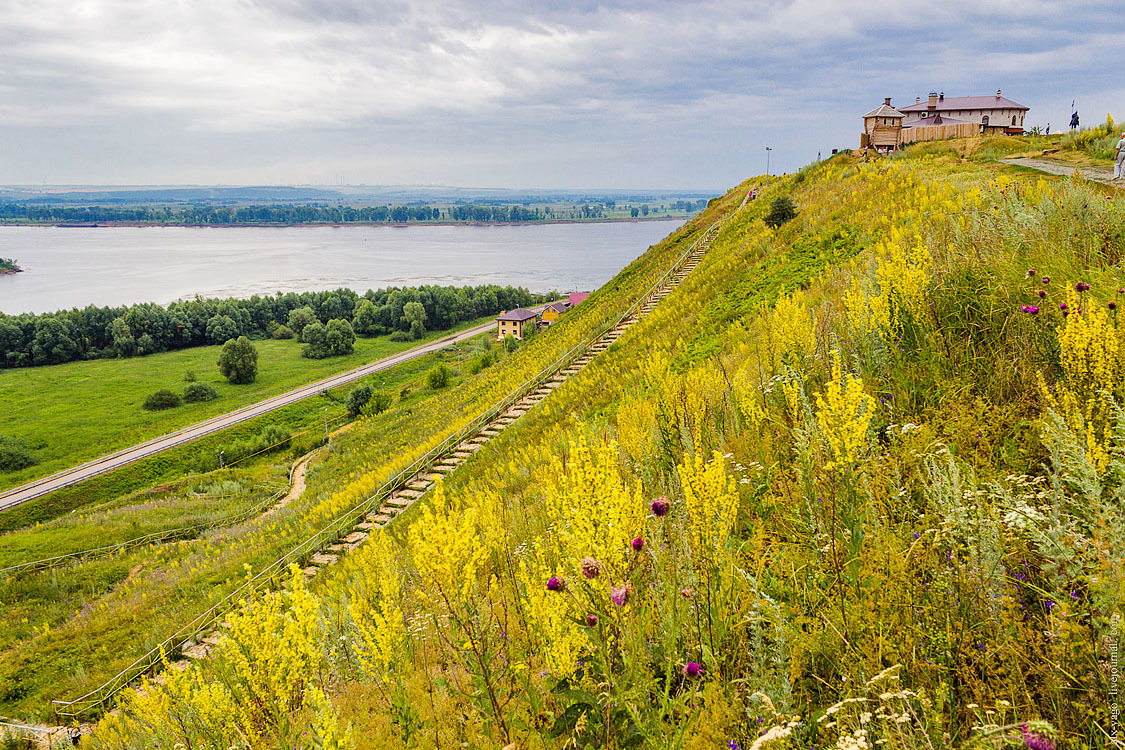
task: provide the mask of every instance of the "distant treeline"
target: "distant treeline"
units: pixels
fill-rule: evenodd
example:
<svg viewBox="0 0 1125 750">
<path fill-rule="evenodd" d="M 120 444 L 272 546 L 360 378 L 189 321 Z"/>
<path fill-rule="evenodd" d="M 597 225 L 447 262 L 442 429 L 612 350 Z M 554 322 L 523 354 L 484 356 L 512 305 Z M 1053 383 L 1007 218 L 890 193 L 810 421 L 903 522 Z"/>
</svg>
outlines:
<svg viewBox="0 0 1125 750">
<path fill-rule="evenodd" d="M 0 272 L 17 272 L 21 270 L 14 259 L 0 257 Z"/>
<path fill-rule="evenodd" d="M 497 223 L 550 221 L 606 218 L 605 208 L 615 206 L 614 200 L 564 208 L 546 206 L 533 208 L 519 205 L 457 205 L 441 207 L 423 205 L 377 206 L 269 205 L 235 207 L 217 206 L 149 207 L 121 207 L 99 206 L 73 207 L 14 203 L 0 204 L 0 220 L 6 219 L 42 223 L 100 223 L 125 222 L 192 225 L 402 223 L 435 221 Z M 676 200 L 667 207 L 678 210 L 695 211 L 705 207 L 706 201 Z M 632 215 L 649 215 L 647 204 L 641 208 L 632 208 Z"/>
<path fill-rule="evenodd" d="M 46 314 L 0 315 L 0 367 L 9 368 L 61 363 L 76 360 L 136 356 L 209 344 L 220 344 L 237 336 L 287 338 L 295 336 L 291 325 L 300 328 L 315 321 L 348 320 L 358 334 L 375 335 L 393 332 L 400 339 L 420 337 L 425 330 L 443 330 L 461 322 L 544 300 L 522 288 L 483 285 L 474 287 L 425 286 L 412 288 L 389 288 L 360 295 L 346 289 L 324 292 L 291 293 L 245 299 L 199 299 L 173 303 L 166 307 L 150 303 L 119 307 L 88 307 Z"/>
</svg>

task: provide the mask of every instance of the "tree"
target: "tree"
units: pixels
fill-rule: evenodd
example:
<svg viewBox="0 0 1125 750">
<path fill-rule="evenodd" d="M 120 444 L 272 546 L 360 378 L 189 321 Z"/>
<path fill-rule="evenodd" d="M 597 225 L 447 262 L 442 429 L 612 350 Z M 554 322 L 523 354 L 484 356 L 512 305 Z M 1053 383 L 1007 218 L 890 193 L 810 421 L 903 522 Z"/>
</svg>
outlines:
<svg viewBox="0 0 1125 750">
<path fill-rule="evenodd" d="M 425 331 L 426 312 L 424 306 L 419 302 L 407 302 L 403 307 L 403 320 L 410 329 L 413 338 L 418 339 L 424 335 Z"/>
<path fill-rule="evenodd" d="M 519 341 L 515 337 L 510 334 L 504 337 L 504 348 L 507 353 L 512 353 L 519 347 Z"/>
<path fill-rule="evenodd" d="M 325 343 L 331 355 L 351 354 L 354 350 L 355 333 L 350 323 L 345 319 L 334 319 L 329 321 L 326 327 Z"/>
<path fill-rule="evenodd" d="M 632 218 L 636 218 L 639 216 L 640 210 L 639 208 L 634 206 L 630 210 L 630 214 Z"/>
<path fill-rule="evenodd" d="M 314 359 L 319 359 L 351 353 L 354 349 L 355 334 L 349 322 L 341 319 L 329 320 L 327 325 L 316 322 L 306 326 L 303 336 L 306 344 L 303 351 L 303 356 Z"/>
<path fill-rule="evenodd" d="M 241 336 L 236 339 L 228 340 L 224 345 L 217 363 L 222 375 L 232 384 L 248 384 L 255 380 L 257 372 L 258 351 L 246 336 Z"/>
<path fill-rule="evenodd" d="M 213 344 L 217 344 L 225 342 L 239 336 L 239 330 L 237 325 L 233 319 L 229 316 L 221 314 L 215 314 L 208 321 L 206 327 L 206 335 L 209 342 Z"/>
<path fill-rule="evenodd" d="M 123 317 L 117 317 L 110 324 L 106 333 L 110 341 L 109 348 L 119 357 L 130 357 L 136 352 L 136 341 L 128 325 Z"/>
<path fill-rule="evenodd" d="M 312 308 L 308 305 L 291 310 L 288 315 L 287 324 L 297 337 L 299 341 L 304 342 L 302 335 L 306 326 L 319 321 Z"/>
<path fill-rule="evenodd" d="M 770 208 L 764 219 L 765 224 L 771 227 L 776 228 L 796 217 L 797 213 L 795 204 L 789 196 L 781 195 L 775 198 L 771 203 Z"/>
<path fill-rule="evenodd" d="M 374 303 L 370 300 L 365 298 L 361 298 L 356 305 L 353 326 L 355 332 L 364 335 L 369 335 L 380 332 L 380 328 L 377 311 Z"/>
</svg>

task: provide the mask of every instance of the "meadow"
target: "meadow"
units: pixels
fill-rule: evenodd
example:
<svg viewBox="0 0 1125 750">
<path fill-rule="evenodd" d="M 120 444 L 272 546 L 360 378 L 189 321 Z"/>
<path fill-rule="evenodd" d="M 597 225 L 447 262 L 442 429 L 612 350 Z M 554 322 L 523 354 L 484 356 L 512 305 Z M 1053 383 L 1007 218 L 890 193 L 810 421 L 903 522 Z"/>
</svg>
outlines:
<svg viewBox="0 0 1125 750">
<path fill-rule="evenodd" d="M 327 453 L 309 472 L 305 494 L 287 507 L 167 544 L 130 549 L 119 555 L 90 559 L 68 567 L 10 577 L 0 583 L 0 599 L 4 604 L 3 624 L 14 634 L 0 653 L 0 715 L 51 720 L 50 699 L 74 698 L 97 686 L 313 532 L 333 520 L 379 486 L 382 481 L 537 372 L 544 357 L 556 358 L 611 319 L 619 309 L 647 289 L 694 230 L 685 227 L 670 241 L 640 261 L 545 334 L 507 355 L 492 347 L 500 362 L 472 376 L 466 366 L 447 389 L 433 390 L 426 385 L 427 370 L 442 361 L 457 373 L 488 345 L 479 340 L 389 370 L 387 389 L 396 394 L 395 404 L 383 414 L 363 416 L 352 430 L 334 437 Z M 218 480 L 273 487 L 282 482 L 294 453 L 316 446 L 307 442 L 285 454 L 259 457 L 248 464 L 176 481 L 199 453 L 213 455 L 220 440 L 237 439 L 237 430 L 258 431 L 262 425 L 250 423 L 164 455 L 171 468 L 139 468 L 143 475 L 129 475 L 134 466 L 83 485 L 83 497 L 97 496 L 100 503 L 40 525 L 34 523 L 0 538 L 9 558 L 43 553 L 61 539 L 71 548 L 130 538 L 140 533 L 131 520 L 148 531 L 164 529 L 206 513 L 191 487 Z M 311 399 L 275 413 L 276 420 L 306 404 L 306 436 L 293 440 L 317 440 L 324 399 Z M 148 493 L 129 496 L 130 490 L 156 482 L 162 485 Z M 335 402 L 329 423 L 336 424 L 343 407 Z M 300 419 L 285 425 L 296 432 Z"/>
<path fill-rule="evenodd" d="M 230 385 L 215 367 L 222 346 L 206 346 L 150 355 L 142 358 L 111 359 L 2 370 L 0 376 L 4 408 L 0 410 L 0 435 L 20 439 L 31 448 L 38 464 L 20 470 L 0 473 L 0 490 L 13 487 L 296 388 L 303 385 L 365 364 L 488 321 L 484 317 L 449 330 L 429 332 L 418 341 L 392 342 L 389 336 L 356 337 L 353 353 L 316 360 L 302 357 L 302 345 L 294 340 L 262 340 L 253 342 L 258 351 L 258 376 L 252 384 Z M 192 403 L 162 411 L 147 411 L 141 407 L 147 397 L 162 388 L 181 393 L 189 378 L 213 386 L 218 395 L 214 400 Z"/>
<path fill-rule="evenodd" d="M 1125 202 L 1111 190 L 1082 180 L 1035 177 L 962 153 L 954 142 L 870 164 L 841 156 L 782 179 L 757 180 L 762 196 L 727 223 L 700 267 L 648 317 L 543 404 L 493 441 L 427 499 L 308 588 L 296 574 L 288 588 L 246 601 L 213 657 L 125 699 L 123 713 L 105 718 L 90 739 L 94 747 L 665 747 L 763 748 L 1110 747 L 1109 662 L 1125 601 L 1122 376 L 1125 341 L 1116 319 L 1123 289 Z M 420 442 L 453 426 L 437 416 L 423 423 L 400 414 L 361 423 L 321 467 L 322 486 L 343 504 L 410 457 L 376 444 L 391 424 Z M 432 400 L 435 407 L 487 397 L 552 357 L 584 319 L 577 316 L 467 387 Z M 761 222 L 769 202 L 780 194 L 796 201 L 798 217 L 774 229 Z M 749 183 L 712 204 L 693 228 L 733 211 Z M 660 246 L 619 278 L 619 284 L 669 257 Z"/>
</svg>

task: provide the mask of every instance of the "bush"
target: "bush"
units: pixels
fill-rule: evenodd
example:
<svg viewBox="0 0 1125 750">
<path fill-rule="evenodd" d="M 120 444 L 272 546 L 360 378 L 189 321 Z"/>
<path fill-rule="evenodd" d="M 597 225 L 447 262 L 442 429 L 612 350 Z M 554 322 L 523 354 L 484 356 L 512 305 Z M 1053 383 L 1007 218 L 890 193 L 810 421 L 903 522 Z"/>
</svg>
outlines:
<svg viewBox="0 0 1125 750">
<path fill-rule="evenodd" d="M 216 399 L 218 395 L 216 389 L 211 384 L 199 382 L 191 382 L 183 389 L 183 401 L 187 403 L 193 403 L 210 401 Z"/>
<path fill-rule="evenodd" d="M 445 364 L 438 364 L 427 373 L 427 385 L 432 389 L 437 390 L 446 387 L 450 383 L 451 371 Z"/>
<path fill-rule="evenodd" d="M 504 348 L 507 353 L 512 353 L 519 347 L 519 341 L 515 337 L 509 334 L 504 338 Z"/>
<path fill-rule="evenodd" d="M 241 336 L 237 339 L 228 340 L 224 345 L 217 363 L 222 375 L 232 384 L 247 384 L 252 382 L 256 379 L 258 354 L 256 349 L 247 337 Z"/>
<path fill-rule="evenodd" d="M 181 401 L 180 396 L 168 389 L 161 389 L 147 396 L 142 405 L 143 410 L 154 411 L 163 410 L 175 408 L 181 405 Z"/>
<path fill-rule="evenodd" d="M 295 333 L 290 327 L 271 321 L 267 328 L 267 333 L 271 339 L 278 340 L 287 340 L 295 338 Z"/>
<path fill-rule="evenodd" d="M 11 437 L 0 436 L 0 472 L 7 472 L 16 471 L 37 464 L 38 462 L 27 445 L 22 439 Z"/>
<path fill-rule="evenodd" d="M 467 368 L 469 374 L 474 375 L 491 366 L 494 362 L 493 355 L 489 351 L 476 356 L 469 361 Z"/>
<path fill-rule="evenodd" d="M 371 414 L 379 414 L 389 409 L 393 401 L 393 395 L 384 391 L 376 391 L 372 396 L 367 405 L 365 412 Z"/>
<path fill-rule="evenodd" d="M 350 416 L 354 417 L 359 415 L 370 400 L 374 391 L 373 387 L 368 383 L 361 383 L 350 390 L 347 395 L 344 402 Z"/>
<path fill-rule="evenodd" d="M 191 383 L 196 382 L 197 376 L 194 370 L 189 370 L 185 372 L 183 380 L 186 382 Z"/>
<path fill-rule="evenodd" d="M 404 342 L 410 340 L 411 336 L 405 331 L 398 330 L 391 334 L 389 338 L 390 342 Z"/>
<path fill-rule="evenodd" d="M 795 204 L 789 196 L 782 195 L 776 197 L 771 203 L 769 211 L 764 218 L 765 224 L 771 227 L 776 228 L 796 217 L 797 213 Z"/>
</svg>

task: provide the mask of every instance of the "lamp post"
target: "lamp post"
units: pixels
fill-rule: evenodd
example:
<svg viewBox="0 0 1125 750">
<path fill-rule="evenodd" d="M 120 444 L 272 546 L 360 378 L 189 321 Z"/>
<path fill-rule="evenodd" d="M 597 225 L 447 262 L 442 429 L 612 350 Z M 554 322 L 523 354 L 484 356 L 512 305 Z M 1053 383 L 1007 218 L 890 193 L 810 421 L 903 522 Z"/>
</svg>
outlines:
<svg viewBox="0 0 1125 750">
<path fill-rule="evenodd" d="M 766 173 L 767 177 L 769 174 L 769 167 L 770 153 L 772 150 L 772 148 L 767 146 L 765 149 L 767 158 Z"/>
</svg>

